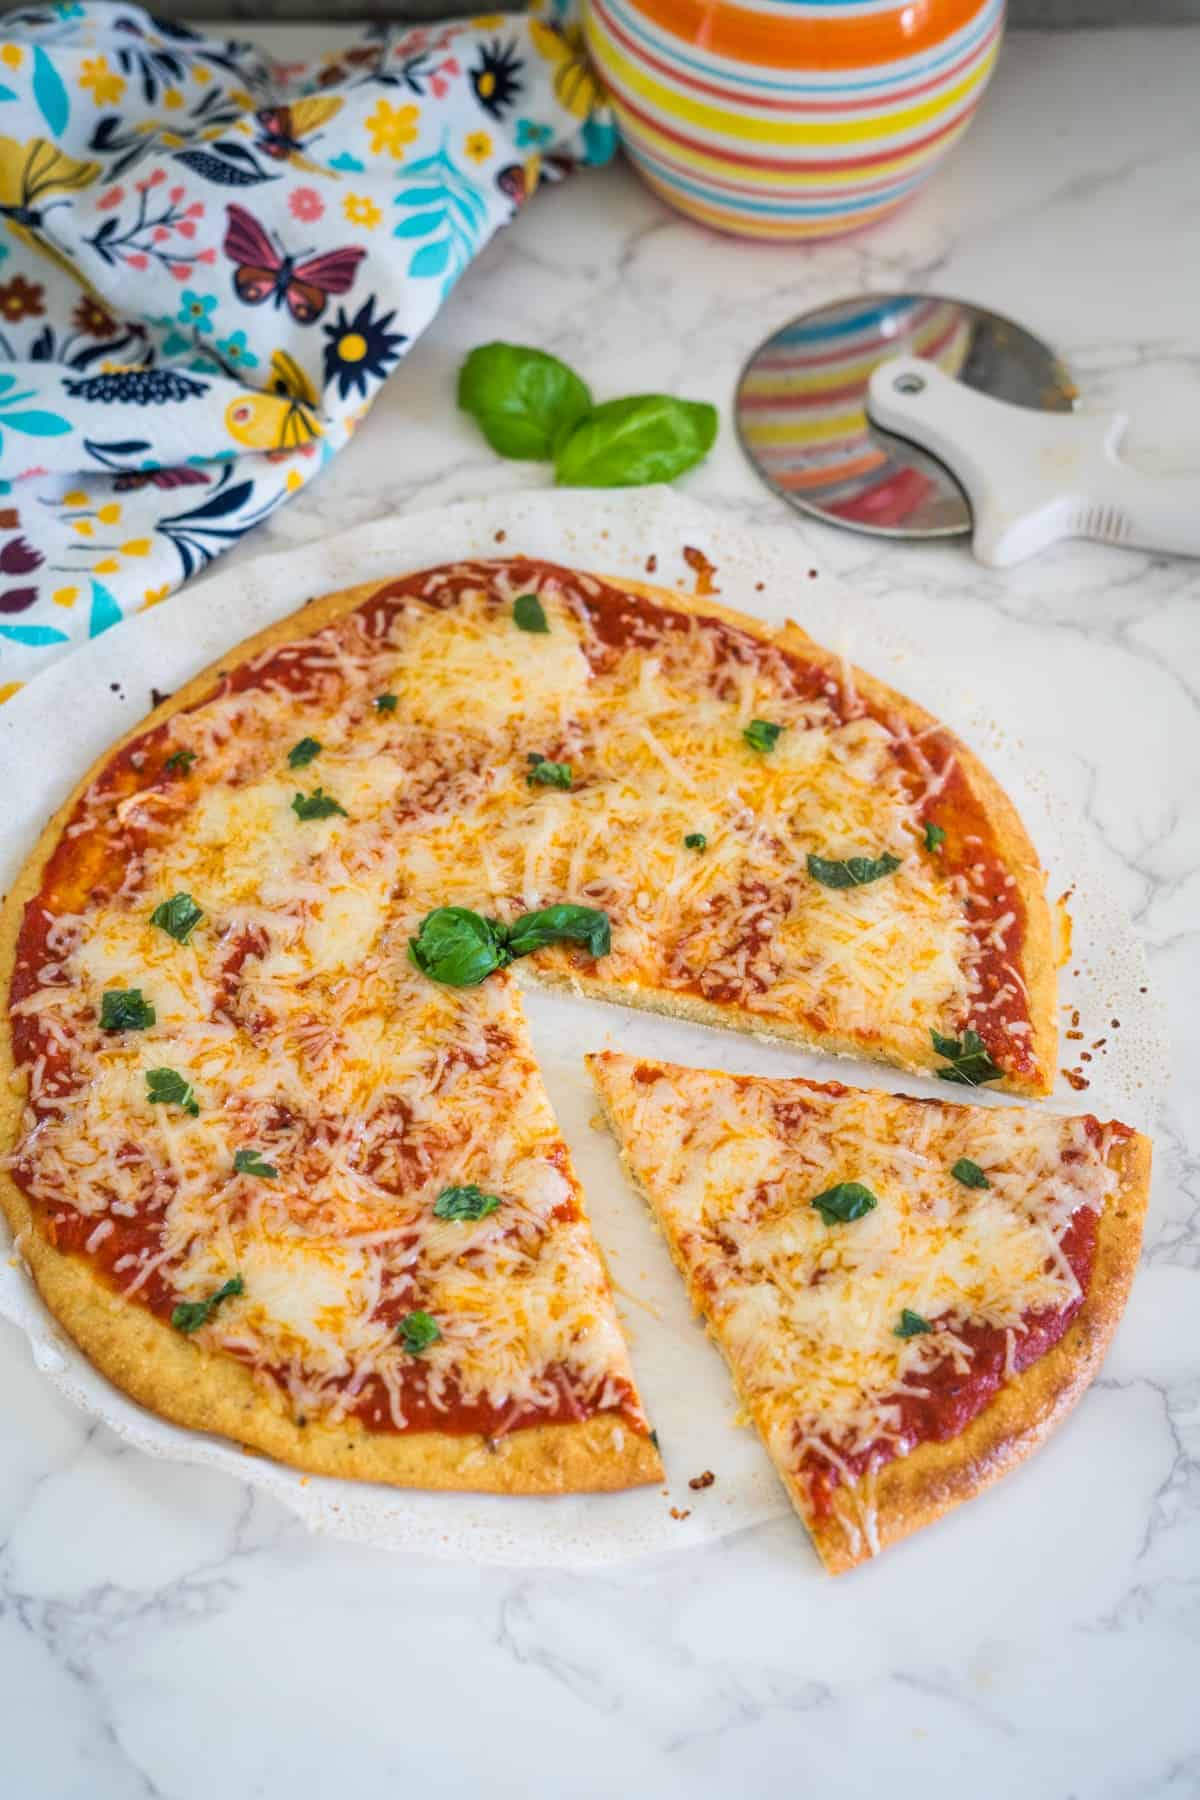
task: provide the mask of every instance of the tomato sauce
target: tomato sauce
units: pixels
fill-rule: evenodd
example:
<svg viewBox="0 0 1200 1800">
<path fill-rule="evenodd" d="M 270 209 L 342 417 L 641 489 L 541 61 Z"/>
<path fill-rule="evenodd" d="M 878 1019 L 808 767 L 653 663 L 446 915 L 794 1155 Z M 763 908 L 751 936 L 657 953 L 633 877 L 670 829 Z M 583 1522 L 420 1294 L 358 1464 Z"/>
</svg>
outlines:
<svg viewBox="0 0 1200 1800">
<path fill-rule="evenodd" d="M 1010 1365 L 1006 1330 L 986 1324 L 954 1325 L 955 1335 L 969 1346 L 972 1353 L 967 1371 L 961 1371 L 948 1356 L 929 1371 L 913 1378 L 913 1384 L 927 1390 L 923 1395 L 904 1393 L 886 1396 L 883 1403 L 898 1409 L 899 1432 L 853 1453 L 830 1445 L 855 1479 L 928 1442 L 943 1442 L 959 1436 L 990 1403 L 1008 1377 L 1008 1366 L 1016 1375 L 1027 1369 L 1062 1339 L 1081 1306 L 1089 1284 L 1097 1242 L 1098 1214 L 1084 1205 L 1073 1214 L 1059 1243 L 1079 1283 L 1082 1295 L 1060 1311 L 1032 1311 L 1023 1316 L 1024 1329 L 1014 1335 Z M 840 1470 L 811 1447 L 800 1462 L 817 1516 L 828 1516 L 833 1494 L 842 1479 Z M 1089 1118 L 1088 1124 L 1099 1132 L 1098 1122 Z"/>
</svg>

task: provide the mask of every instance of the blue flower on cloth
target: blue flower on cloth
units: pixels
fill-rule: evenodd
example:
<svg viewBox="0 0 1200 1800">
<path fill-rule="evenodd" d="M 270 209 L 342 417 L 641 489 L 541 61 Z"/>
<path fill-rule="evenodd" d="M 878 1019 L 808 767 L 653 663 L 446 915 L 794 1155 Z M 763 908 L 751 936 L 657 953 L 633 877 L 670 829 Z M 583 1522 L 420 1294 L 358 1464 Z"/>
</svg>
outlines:
<svg viewBox="0 0 1200 1800">
<path fill-rule="evenodd" d="M 342 446 L 470 261 L 543 180 L 612 154 L 612 126 L 563 0 L 536 0 L 533 13 L 405 28 L 370 27 L 354 42 L 304 64 L 277 65 L 251 44 L 219 39 L 129 5 L 92 1 L 13 10 L 0 20 L 0 700 L 55 656 L 169 594 L 308 482 Z"/>
</svg>

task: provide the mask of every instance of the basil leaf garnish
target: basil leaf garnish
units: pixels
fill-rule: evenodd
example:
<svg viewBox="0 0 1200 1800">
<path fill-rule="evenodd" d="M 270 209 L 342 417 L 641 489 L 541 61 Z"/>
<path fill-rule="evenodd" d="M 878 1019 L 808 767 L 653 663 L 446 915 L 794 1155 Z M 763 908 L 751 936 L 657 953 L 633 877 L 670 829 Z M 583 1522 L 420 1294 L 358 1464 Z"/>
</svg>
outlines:
<svg viewBox="0 0 1200 1800">
<path fill-rule="evenodd" d="M 294 745 L 288 753 L 288 763 L 290 768 L 300 768 L 309 765 L 321 751 L 323 747 L 319 741 L 310 736 L 305 736 Z"/>
<path fill-rule="evenodd" d="M 499 1197 L 486 1193 L 474 1183 L 444 1188 L 438 1195 L 433 1206 L 433 1216 L 445 1220 L 473 1222 L 489 1216 L 498 1210 L 502 1203 Z"/>
<path fill-rule="evenodd" d="M 246 1174 L 265 1179 L 275 1179 L 278 1175 L 278 1169 L 264 1160 L 260 1152 L 250 1146 L 236 1150 L 234 1158 L 234 1171 L 238 1174 Z"/>
<path fill-rule="evenodd" d="M 753 719 L 743 732 L 743 740 L 755 751 L 764 754 L 772 750 L 785 729 L 783 725 L 760 719 Z"/>
<path fill-rule="evenodd" d="M 952 1177 L 968 1188 L 977 1189 L 987 1189 L 991 1185 L 988 1177 L 981 1167 L 970 1159 L 963 1157 L 957 1160 L 950 1170 Z"/>
<path fill-rule="evenodd" d="M 397 696 L 393 693 L 385 693 L 375 697 L 373 706 L 381 713 L 394 713 L 398 704 Z"/>
<path fill-rule="evenodd" d="M 707 839 L 704 833 L 697 832 L 686 834 L 683 840 L 684 847 L 699 852 L 705 851 L 707 845 Z"/>
<path fill-rule="evenodd" d="M 991 1060 L 979 1035 L 974 1030 L 966 1029 L 961 1040 L 943 1036 L 931 1029 L 931 1041 L 937 1054 L 947 1059 L 949 1066 L 937 1068 L 934 1072 L 938 1078 L 957 1084 L 976 1086 L 1002 1077 L 1003 1071 Z"/>
<path fill-rule="evenodd" d="M 594 958 L 607 955 L 611 948 L 611 927 L 607 914 L 599 909 L 566 903 L 561 903 L 522 915 L 513 925 L 501 929 L 510 954 L 517 958 L 557 943 L 577 943 L 583 945 Z"/>
<path fill-rule="evenodd" d="M 198 1116 L 200 1108 L 191 1084 L 178 1071 L 163 1067 L 146 1071 L 147 1097 L 150 1103 L 178 1104 L 190 1116 Z"/>
<path fill-rule="evenodd" d="M 894 1335 L 902 1339 L 906 1339 L 932 1332 L 933 1325 L 921 1315 L 907 1308 L 901 1311 L 899 1323 L 894 1327 Z"/>
<path fill-rule="evenodd" d="M 877 1199 L 871 1191 L 861 1183 L 851 1181 L 840 1183 L 813 1198 L 810 1204 L 819 1211 L 826 1225 L 852 1222 L 862 1217 L 877 1206 Z"/>
<path fill-rule="evenodd" d="M 833 889 L 844 889 L 873 882 L 892 873 L 901 864 L 901 858 L 887 852 L 877 858 L 857 856 L 846 859 L 828 859 L 809 853 L 807 857 L 807 872 L 819 883 Z"/>
<path fill-rule="evenodd" d="M 428 977 L 451 986 L 474 986 L 513 959 L 562 942 L 582 944 L 594 958 L 608 954 L 611 947 L 611 929 L 607 914 L 596 908 L 561 903 L 520 916 L 512 925 L 504 925 L 462 907 L 437 908 L 422 921 L 417 936 L 409 939 L 409 959 Z"/>
<path fill-rule="evenodd" d="M 503 456 L 519 459 L 551 460 L 558 442 L 588 410 L 592 402 L 590 391 L 578 375 L 558 358 L 536 349 L 495 341 L 472 350 L 459 369 L 457 405 L 475 418 L 490 446 Z"/>
<path fill-rule="evenodd" d="M 344 808 L 332 797 L 327 795 L 319 785 L 310 797 L 297 792 L 292 801 L 292 808 L 299 820 L 319 820 L 336 815 L 349 816 Z"/>
<path fill-rule="evenodd" d="M 535 634 L 549 634 L 550 628 L 544 608 L 536 593 L 526 593 L 517 597 L 513 606 L 513 621 L 523 631 Z"/>
<path fill-rule="evenodd" d="M 563 790 L 570 790 L 574 781 L 571 764 L 549 761 L 531 753 L 526 759 L 530 765 L 527 775 L 528 785 L 543 785 Z"/>
<path fill-rule="evenodd" d="M 418 1310 L 410 1313 L 400 1321 L 396 1329 L 402 1346 L 407 1353 L 414 1356 L 420 1355 L 433 1344 L 441 1339 L 443 1334 L 436 1320 L 426 1312 Z"/>
<path fill-rule="evenodd" d="M 165 760 L 163 767 L 168 770 L 186 773 L 190 767 L 197 759 L 197 753 L 191 750 L 181 749 L 176 751 Z"/>
<path fill-rule="evenodd" d="M 115 1032 L 130 1029 L 144 1029 L 156 1023 L 156 1013 L 153 1004 L 145 1001 L 141 989 L 136 988 L 127 990 L 109 990 L 102 995 L 100 1022 L 102 1030 Z"/>
<path fill-rule="evenodd" d="M 556 449 L 556 479 L 559 485 L 590 487 L 630 486 L 671 480 L 702 461 L 711 447 L 717 434 L 718 416 L 715 407 L 656 393 L 609 401 L 587 412 Z"/>
<path fill-rule="evenodd" d="M 176 1305 L 171 1312 L 171 1323 L 174 1328 L 186 1334 L 191 1334 L 210 1321 L 215 1311 L 227 1299 L 244 1293 L 244 1282 L 240 1274 L 228 1280 L 205 1300 L 198 1302 L 184 1302 Z"/>
<path fill-rule="evenodd" d="M 946 838 L 945 830 L 932 821 L 926 820 L 924 828 L 924 839 L 926 851 L 935 852 L 940 849 Z"/>
<path fill-rule="evenodd" d="M 179 943 L 186 944 L 192 931 L 202 918 L 204 914 L 187 892 L 180 892 L 155 908 L 150 916 L 151 923 L 159 927 Z"/>
<path fill-rule="evenodd" d="M 504 943 L 499 929 L 493 922 L 466 908 L 442 907 L 434 910 L 422 921 L 417 935 L 409 940 L 409 958 L 427 976 L 444 984 L 463 987 L 476 985 L 510 960 L 510 954 Z"/>
</svg>

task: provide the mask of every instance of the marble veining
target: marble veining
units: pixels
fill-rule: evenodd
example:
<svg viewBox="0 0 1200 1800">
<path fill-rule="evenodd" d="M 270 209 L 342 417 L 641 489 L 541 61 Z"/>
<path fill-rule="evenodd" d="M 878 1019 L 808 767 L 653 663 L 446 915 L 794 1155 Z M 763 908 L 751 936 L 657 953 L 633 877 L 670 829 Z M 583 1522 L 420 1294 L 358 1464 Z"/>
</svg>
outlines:
<svg viewBox="0 0 1200 1800">
<path fill-rule="evenodd" d="M 0 1669 L 5 1703 L 0 1791 L 16 1800 L 108 1800 L 476 1794 L 571 1797 L 947 1791 L 953 1782 L 978 1799 L 1131 1800 L 1200 1795 L 1200 1137 L 1200 565 L 1073 544 L 1003 575 L 976 567 L 963 545 L 893 546 L 804 525 L 848 587 L 887 601 L 908 639 L 929 643 L 994 716 L 1018 687 L 1036 724 L 1021 746 L 1093 828 L 1103 877 L 1135 918 L 1172 1011 L 1174 1081 L 1163 1111 L 1145 1256 L 1128 1312 L 1102 1376 L 1056 1440 L 991 1495 L 850 1578 L 823 1580 L 797 1523 L 782 1519 L 709 1547 L 586 1576 L 437 1564 L 312 1538 L 276 1505 L 218 1472 L 149 1461 L 69 1409 L 36 1372 L 16 1331 L 0 1327 Z M 1131 412 L 1130 457 L 1149 468 L 1200 468 L 1198 36 L 1166 30 L 1011 37 L 975 129 L 907 212 L 864 239 L 789 251 L 716 239 L 671 216 L 620 167 L 540 198 L 478 261 L 332 470 L 235 554 L 251 556 L 397 511 L 538 481 L 542 471 L 496 461 L 451 404 L 453 371 L 467 347 L 498 334 L 564 353 L 605 393 L 667 387 L 728 406 L 739 363 L 765 332 L 807 307 L 855 291 L 925 284 L 1013 313 L 1063 351 L 1091 405 Z M 752 525 L 780 523 L 781 504 L 752 481 L 729 427 L 689 490 Z M 273 30 L 282 53 L 298 54 L 299 28 Z"/>
</svg>

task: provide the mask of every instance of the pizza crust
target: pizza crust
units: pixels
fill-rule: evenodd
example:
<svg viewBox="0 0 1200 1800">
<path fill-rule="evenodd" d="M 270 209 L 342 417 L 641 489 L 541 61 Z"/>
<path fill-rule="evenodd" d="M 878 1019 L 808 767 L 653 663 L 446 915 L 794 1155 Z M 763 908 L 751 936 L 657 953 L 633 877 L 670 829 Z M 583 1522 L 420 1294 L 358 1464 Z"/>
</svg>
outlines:
<svg viewBox="0 0 1200 1800">
<path fill-rule="evenodd" d="M 125 1303 L 81 1258 L 60 1253 L 34 1228 L 29 1203 L 6 1169 L 0 1169 L 0 1203 L 48 1308 L 101 1371 L 133 1399 L 176 1423 L 225 1435 L 250 1448 L 311 1472 L 412 1486 L 506 1493 L 548 1493 L 619 1488 L 663 1479 L 662 1465 L 652 1440 L 616 1415 L 600 1415 L 586 1422 L 527 1428 L 493 1446 L 477 1435 L 371 1433 L 352 1420 L 336 1427 L 314 1422 L 301 1428 L 289 1418 L 281 1395 L 258 1382 L 248 1368 L 177 1333 L 142 1306 Z M 25 905 L 39 890 L 44 870 L 80 798 L 124 746 L 207 698 L 225 673 L 264 652 L 316 632 L 393 585 L 396 579 L 363 584 L 308 602 L 206 667 L 122 736 L 95 761 L 47 824 L 0 911 L 0 991 L 9 992 Z M 1050 921 L 1037 855 L 1004 793 L 970 751 L 956 748 L 972 787 L 988 808 L 1001 850 L 1017 879 L 1027 915 L 1027 982 L 1040 1081 L 1004 1083 L 1015 1091 L 1049 1092 L 1055 1041 L 1053 964 Z M 861 1054 L 861 1046 L 797 1029 L 765 1033 L 763 1019 L 742 1009 L 608 985 L 601 978 L 545 969 L 536 978 L 590 995 L 722 1027 L 784 1037 L 830 1050 Z M 760 640 L 824 664 L 840 678 L 844 667 L 792 623 L 780 630 L 724 607 L 637 582 L 620 582 L 621 588 L 678 611 L 719 619 Z M 13 1063 L 10 1033 L 0 1033 L 0 1149 L 10 1150 L 19 1132 L 26 1082 Z M 920 730 L 937 723 L 924 711 L 863 672 L 853 671 L 858 690 Z"/>
</svg>

